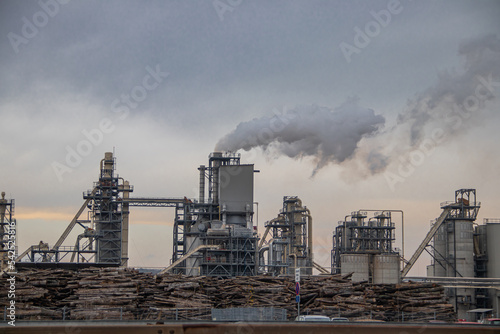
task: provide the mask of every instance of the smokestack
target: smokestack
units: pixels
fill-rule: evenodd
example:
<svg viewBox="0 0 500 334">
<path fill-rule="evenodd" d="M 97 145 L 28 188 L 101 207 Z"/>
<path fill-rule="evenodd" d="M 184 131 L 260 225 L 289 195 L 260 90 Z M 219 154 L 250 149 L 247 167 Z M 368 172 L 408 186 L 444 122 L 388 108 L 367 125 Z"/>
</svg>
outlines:
<svg viewBox="0 0 500 334">
<path fill-rule="evenodd" d="M 205 185 L 205 173 L 206 167 L 203 165 L 199 165 L 201 166 L 197 169 L 200 171 L 199 190 L 199 203 L 204 203 Z"/>
<path fill-rule="evenodd" d="M 212 155 L 213 158 L 217 158 L 212 161 L 211 160 L 212 168 L 212 185 L 213 199 L 213 203 L 219 203 L 219 183 L 220 173 L 219 168 L 221 165 L 221 160 L 217 159 L 218 158 L 222 158 L 223 155 L 222 152 L 213 152 Z"/>
</svg>

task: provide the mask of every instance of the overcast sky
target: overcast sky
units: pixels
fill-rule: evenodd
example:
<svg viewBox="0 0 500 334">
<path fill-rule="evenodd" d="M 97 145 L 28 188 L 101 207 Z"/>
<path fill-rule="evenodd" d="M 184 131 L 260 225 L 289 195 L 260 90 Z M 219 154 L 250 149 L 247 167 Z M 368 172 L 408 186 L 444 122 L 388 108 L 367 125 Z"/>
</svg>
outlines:
<svg viewBox="0 0 500 334">
<path fill-rule="evenodd" d="M 41 240 L 53 245 L 83 202 L 82 195 L 97 180 L 99 163 L 106 151 L 116 151 L 118 173 L 136 187 L 133 196 L 197 198 L 198 165 L 206 163 L 215 146 L 241 150 L 243 163 L 253 163 L 262 172 L 255 177 L 255 199 L 259 204 L 259 228 L 278 213 L 284 195 L 298 195 L 314 216 L 315 259 L 329 267 L 332 231 L 347 213 L 360 209 L 400 209 L 405 211 L 406 255 L 408 259 L 430 228 L 430 221 L 440 215 L 440 202 L 453 199 L 455 189 L 475 187 L 482 205 L 479 219 L 500 217 L 499 99 L 500 83 L 500 3 L 496 1 L 252 1 L 248 0 L 180 1 L 40 1 L 2 1 L 0 5 L 0 190 L 16 200 L 20 252 Z M 170 209 L 131 209 L 130 262 L 131 266 L 161 266 L 170 262 L 173 213 Z M 424 275 L 429 259 L 423 258 L 411 273 Z M 75 244 L 73 235 L 67 244 Z"/>
</svg>

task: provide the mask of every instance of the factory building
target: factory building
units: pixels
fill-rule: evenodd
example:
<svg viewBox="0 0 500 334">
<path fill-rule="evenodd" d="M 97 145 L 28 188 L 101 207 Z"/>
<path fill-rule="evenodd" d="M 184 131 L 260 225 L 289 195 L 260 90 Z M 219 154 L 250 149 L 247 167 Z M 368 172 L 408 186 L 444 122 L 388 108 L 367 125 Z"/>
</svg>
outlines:
<svg viewBox="0 0 500 334">
<path fill-rule="evenodd" d="M 500 279 L 500 243 L 498 242 L 500 239 L 500 219 L 485 219 L 484 221 L 486 228 L 481 229 L 478 235 L 478 240 L 486 239 L 486 256 L 482 255 L 486 263 L 486 278 L 495 278 Z M 493 308 L 495 314 L 498 318 L 500 314 L 500 289 L 489 289 L 486 291 L 479 291 L 479 293 L 483 292 L 487 292 L 487 297 L 489 304 L 483 306 Z"/>
<path fill-rule="evenodd" d="M 392 213 L 401 213 L 401 231 L 405 223 L 402 210 L 358 210 L 345 217 L 335 228 L 331 256 L 331 271 L 327 270 L 313 261 L 313 219 L 310 211 L 298 196 L 285 196 L 277 217 L 264 223 L 265 231 L 260 239 L 254 219 L 254 176 L 256 172 L 253 164 L 241 164 L 239 154 L 228 152 L 212 152 L 208 158 L 208 165 L 199 165 L 199 199 L 183 197 L 151 198 L 130 198 L 133 188 L 129 182 L 115 174 L 116 163 L 113 153 L 107 151 L 100 163 L 98 181 L 83 195 L 84 203 L 53 247 L 43 241 L 29 248 L 15 259 L 19 267 L 55 267 L 76 268 L 94 266 L 128 266 L 128 253 L 129 209 L 135 206 L 175 208 L 171 264 L 159 273 L 169 272 L 195 276 L 212 276 L 221 277 L 252 276 L 260 274 L 279 275 L 293 275 L 298 267 L 303 275 L 312 275 L 315 268 L 322 274 L 352 274 L 352 281 L 365 281 L 375 284 L 396 284 L 404 280 L 418 279 L 443 284 L 450 303 L 454 305 L 459 317 L 471 319 L 470 311 L 476 309 L 492 309 L 494 314 L 499 314 L 500 259 L 500 219 L 486 219 L 481 226 L 475 223 L 480 208 L 475 189 L 457 189 L 454 201 L 441 203 L 442 213 L 432 224 L 430 230 L 408 262 L 394 245 L 396 228 Z M 8 228 L 15 226 L 14 211 L 14 200 L 7 200 L 3 192 L 0 201 L 0 259 L 3 271 L 8 261 Z M 433 258 L 428 270 L 428 277 L 407 277 L 408 273 L 425 249 Z M 62 245 L 74 228 L 79 226 L 83 229 L 72 247 Z"/>
<path fill-rule="evenodd" d="M 441 203 L 441 208 L 450 210 L 448 215 L 437 231 L 433 239 L 433 260 L 430 266 L 428 266 L 428 276 L 441 277 L 477 277 L 475 271 L 474 244 L 474 224 L 480 207 L 480 203 L 476 201 L 476 193 L 475 189 L 460 189 L 455 192 L 455 201 Z M 447 294 L 451 301 L 454 305 L 460 318 L 465 318 L 467 312 L 472 306 L 476 305 L 476 297 L 474 289 L 468 288 L 454 288 L 452 289 L 447 289 Z"/>
<path fill-rule="evenodd" d="M 129 182 L 118 176 L 115 172 L 115 159 L 112 152 L 106 152 L 100 163 L 98 182 L 94 182 L 92 190 L 85 191 L 83 195 L 84 202 L 61 236 L 51 248 L 48 243 L 41 241 L 36 245 L 31 246 L 16 259 L 17 265 L 27 267 L 70 267 L 95 265 L 102 266 L 121 266 L 126 267 L 128 262 L 129 194 L 133 189 Z M 65 240 L 76 226 L 82 227 L 82 233 L 77 236 L 74 246 L 62 246 Z"/>
<path fill-rule="evenodd" d="M 176 209 L 173 234 L 173 248 L 172 265 L 166 269 L 189 275 L 220 276 L 224 277 L 257 275 L 258 265 L 257 232 L 253 222 L 254 164 L 240 164 L 240 155 L 233 153 L 213 152 L 209 157 L 209 166 L 200 165 L 199 197 L 198 201 L 191 201 Z"/>
<path fill-rule="evenodd" d="M 400 254 L 393 247 L 395 237 L 394 233 L 395 229 L 395 224 L 392 220 L 392 215 L 391 211 L 385 211 L 375 212 L 373 217 L 368 218 L 368 213 L 363 211 L 356 211 L 347 216 L 344 221 L 340 221 L 335 229 L 333 237 L 333 247 L 331 257 L 331 267 L 332 273 L 337 274 L 339 273 L 344 275 L 352 273 L 352 281 L 365 281 L 376 284 L 395 284 L 400 282 Z"/>
<path fill-rule="evenodd" d="M 312 246 L 313 248 L 312 229 L 312 217 L 308 208 L 302 205 L 302 201 L 296 196 L 285 196 L 283 199 L 283 206 L 277 217 L 265 223 L 265 231 L 259 246 L 260 254 L 260 264 L 261 272 L 276 275 L 290 275 L 294 274 L 296 268 L 300 268 L 303 275 L 311 275 L 313 267 L 317 267 L 313 261 Z"/>
<path fill-rule="evenodd" d="M 483 226 L 475 223 L 481 204 L 476 199 L 476 189 L 460 189 L 455 192 L 455 200 L 441 203 L 444 215 L 443 223 L 433 222 L 433 227 L 437 227 L 431 246 L 432 263 L 427 268 L 427 276 L 440 281 L 447 287 L 446 292 L 449 302 L 453 304 L 459 318 L 473 320 L 470 312 L 474 310 L 490 310 L 498 316 L 499 304 L 499 296 L 498 289 L 490 287 L 492 283 L 498 284 L 491 279 L 500 279 L 500 249 L 498 242 L 500 235 L 500 219 L 485 219 Z M 465 280 L 469 282 L 459 284 Z"/>
<path fill-rule="evenodd" d="M 129 197 L 135 188 L 115 172 L 116 162 L 113 153 L 107 151 L 100 163 L 99 176 L 92 189 L 83 193 L 84 202 L 66 229 L 53 246 L 41 241 L 25 250 L 16 260 L 19 266 L 30 267 L 54 267 L 75 268 L 89 266 L 128 266 L 128 247 L 129 211 L 131 207 L 174 207 L 173 246 L 171 264 L 162 271 L 195 276 L 201 275 L 222 277 L 249 276 L 265 273 L 274 275 L 293 274 L 296 268 L 301 268 L 303 274 L 312 274 L 313 266 L 324 273 L 328 272 L 312 261 L 312 216 L 298 197 L 289 196 L 284 198 L 283 207 L 277 218 L 266 223 L 266 232 L 260 244 L 254 217 L 254 164 L 241 164 L 239 154 L 228 152 L 214 152 L 209 155 L 208 164 L 199 166 L 199 198 L 174 197 L 156 198 L 145 197 L 137 198 Z M 13 201 L 1 200 L 2 224 L 8 222 L 13 211 Z M 77 237 L 73 247 L 62 245 L 73 230 L 80 227 L 82 231 Z"/>
</svg>

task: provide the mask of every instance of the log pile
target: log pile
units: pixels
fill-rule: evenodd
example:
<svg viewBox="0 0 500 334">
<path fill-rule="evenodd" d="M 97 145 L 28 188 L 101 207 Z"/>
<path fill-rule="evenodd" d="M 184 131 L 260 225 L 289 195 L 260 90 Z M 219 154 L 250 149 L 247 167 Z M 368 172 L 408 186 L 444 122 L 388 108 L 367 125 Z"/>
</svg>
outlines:
<svg viewBox="0 0 500 334">
<path fill-rule="evenodd" d="M 19 272 L 16 276 L 16 315 L 28 319 L 119 319 L 160 320 L 164 319 L 209 320 L 211 308 L 257 307 L 270 307 L 286 309 L 290 320 L 296 316 L 295 283 L 292 277 L 255 276 L 224 279 L 212 277 L 187 277 L 179 275 L 167 275 L 160 277 L 130 269 L 106 268 L 88 268 L 75 271 L 60 269 L 35 269 Z M 347 317 L 352 320 L 369 318 L 387 321 L 426 321 L 434 319 L 452 321 L 456 318 L 452 305 L 448 304 L 441 286 L 428 283 L 405 283 L 397 285 L 378 285 L 351 282 L 349 278 L 337 275 L 302 277 L 300 290 L 302 314 L 321 314 L 333 317 Z M 0 294 L 6 296 L 9 291 L 5 274 L 0 281 Z M 8 300 L 2 297 L 0 306 L 7 306 Z"/>
</svg>

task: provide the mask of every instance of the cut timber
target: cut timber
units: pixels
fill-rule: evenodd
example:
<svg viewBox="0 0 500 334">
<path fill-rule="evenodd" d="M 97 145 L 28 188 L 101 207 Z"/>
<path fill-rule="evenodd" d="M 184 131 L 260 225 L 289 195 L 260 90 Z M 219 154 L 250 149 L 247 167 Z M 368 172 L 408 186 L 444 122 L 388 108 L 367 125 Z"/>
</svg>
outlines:
<svg viewBox="0 0 500 334">
<path fill-rule="evenodd" d="M 272 307 L 286 310 L 290 320 L 296 316 L 295 289 L 294 277 L 250 276 L 224 279 L 204 276 L 192 277 L 169 274 L 157 277 L 149 273 L 141 273 L 132 269 L 108 268 L 88 268 L 77 271 L 58 269 L 32 269 L 18 272 L 16 276 L 16 313 L 24 320 L 62 320 L 63 314 L 66 320 L 88 319 L 181 320 L 210 320 L 211 308 L 258 307 Z M 433 283 L 411 283 L 376 285 L 365 283 L 355 283 L 340 275 L 302 276 L 300 306 L 304 313 L 325 315 L 331 317 L 348 317 L 353 320 L 370 318 L 387 321 L 402 321 L 402 311 L 405 321 L 424 321 L 431 320 L 456 321 L 453 305 L 447 304 L 443 287 Z M 9 288 L 6 274 L 0 281 L 0 295 L 7 296 Z M 8 307 L 8 298 L 0 298 L 0 307 Z"/>
</svg>

